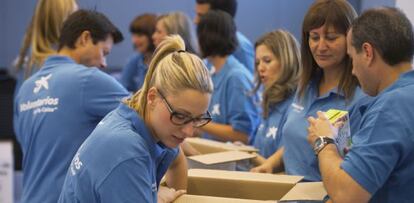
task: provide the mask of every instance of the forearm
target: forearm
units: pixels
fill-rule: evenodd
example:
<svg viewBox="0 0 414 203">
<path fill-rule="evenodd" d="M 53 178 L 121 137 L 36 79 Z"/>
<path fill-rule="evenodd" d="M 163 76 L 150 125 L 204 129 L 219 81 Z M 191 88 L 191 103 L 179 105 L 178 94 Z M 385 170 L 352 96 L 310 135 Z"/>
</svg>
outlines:
<svg viewBox="0 0 414 203">
<path fill-rule="evenodd" d="M 266 158 L 265 158 L 259 154 L 255 153 L 253 153 L 257 156 L 251 160 L 254 166 L 258 166 L 264 164 L 266 162 Z"/>
<path fill-rule="evenodd" d="M 322 178 L 323 183 L 329 195 L 333 202 L 368 202 L 370 195 L 366 190 L 361 187 L 358 183 L 354 181 L 352 177 L 347 174 L 340 166 L 343 161 L 339 154 L 337 150 L 336 145 L 332 144 L 328 144 L 318 155 L 319 162 L 319 166 Z"/>
<path fill-rule="evenodd" d="M 219 123 L 210 122 L 212 123 L 207 124 L 200 129 L 207 133 L 216 137 L 221 140 L 234 142 L 235 141 L 240 141 L 247 145 L 248 141 L 248 135 L 244 133 L 237 131 L 235 131 L 231 125 L 217 124 Z"/>
<path fill-rule="evenodd" d="M 283 158 L 284 148 L 285 147 L 281 147 L 271 156 L 267 159 L 265 163 L 271 165 L 273 169 L 274 172 L 279 172 L 284 170 Z"/>
<path fill-rule="evenodd" d="M 180 152 L 176 159 L 171 165 L 168 169 L 166 175 L 166 182 L 168 186 L 177 190 L 186 190 L 187 188 L 187 171 L 188 171 L 187 167 L 187 163 L 183 150 L 180 150 Z"/>
</svg>

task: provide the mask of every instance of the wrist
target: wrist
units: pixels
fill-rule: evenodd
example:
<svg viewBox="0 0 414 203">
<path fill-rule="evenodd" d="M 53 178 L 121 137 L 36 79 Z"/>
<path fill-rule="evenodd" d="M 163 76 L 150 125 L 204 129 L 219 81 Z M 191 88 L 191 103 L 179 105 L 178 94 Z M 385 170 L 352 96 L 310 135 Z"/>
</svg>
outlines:
<svg viewBox="0 0 414 203">
<path fill-rule="evenodd" d="M 332 138 L 328 137 L 319 136 L 314 142 L 313 147 L 313 148 L 315 155 L 318 156 L 321 151 L 325 148 L 326 148 L 326 146 L 331 144 L 335 144 L 335 142 Z"/>
</svg>

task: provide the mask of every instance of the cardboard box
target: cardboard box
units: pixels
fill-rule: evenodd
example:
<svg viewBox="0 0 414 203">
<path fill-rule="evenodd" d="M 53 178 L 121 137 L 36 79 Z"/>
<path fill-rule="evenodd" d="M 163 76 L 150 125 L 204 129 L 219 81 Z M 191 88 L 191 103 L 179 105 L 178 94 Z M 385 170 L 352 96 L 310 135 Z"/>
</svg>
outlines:
<svg viewBox="0 0 414 203">
<path fill-rule="evenodd" d="M 187 138 L 185 141 L 202 154 L 202 155 L 191 156 L 187 157 L 188 164 L 189 168 L 211 169 L 230 170 L 236 170 L 237 165 L 241 163 L 245 165 L 248 160 L 257 156 L 251 153 L 258 150 L 251 146 L 238 146 L 231 143 L 224 143 L 216 141 L 199 138 Z"/>
<path fill-rule="evenodd" d="M 348 112 L 346 111 L 339 110 L 335 109 L 331 109 L 324 113 L 325 114 L 332 125 L 338 129 L 337 133 L 334 137 L 335 143 L 337 145 L 338 151 L 343 158 L 345 155 L 349 150 L 352 144 L 351 141 L 351 136 L 349 119 Z"/>
<path fill-rule="evenodd" d="M 0 203 L 9 203 L 13 202 L 13 146 L 11 142 L 0 142 Z"/>
<path fill-rule="evenodd" d="M 274 202 L 276 201 L 271 201 L 251 200 L 234 198 L 214 197 L 210 196 L 190 195 L 185 194 L 185 195 L 180 196 L 179 198 L 174 201 L 174 203 L 265 203 Z"/>
<path fill-rule="evenodd" d="M 254 202 L 273 202 L 298 201 L 302 200 L 311 201 L 322 201 L 327 194 L 321 182 L 313 183 L 297 183 L 304 177 L 300 176 L 279 175 L 256 173 L 233 171 L 212 170 L 200 169 L 190 169 L 188 173 L 188 184 L 187 195 L 194 195 L 180 199 L 176 199 L 181 201 L 191 199 L 195 202 L 206 202 L 203 200 L 211 200 L 207 202 L 226 202 L 224 198 L 230 198 L 229 202 L 239 199 Z"/>
</svg>

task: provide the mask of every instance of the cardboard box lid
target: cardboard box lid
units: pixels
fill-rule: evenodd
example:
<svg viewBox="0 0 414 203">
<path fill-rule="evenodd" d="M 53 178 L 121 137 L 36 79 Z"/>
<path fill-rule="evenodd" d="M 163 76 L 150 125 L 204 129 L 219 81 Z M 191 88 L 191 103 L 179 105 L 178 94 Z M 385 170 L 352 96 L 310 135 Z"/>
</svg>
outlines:
<svg viewBox="0 0 414 203">
<path fill-rule="evenodd" d="M 222 197 L 235 198 L 261 200 L 279 200 L 298 182 L 304 177 L 300 176 L 294 176 L 280 175 L 256 173 L 233 171 L 210 170 L 202 169 L 190 169 L 188 172 L 188 188 L 187 193 L 194 195 L 201 195 Z"/>
<path fill-rule="evenodd" d="M 192 195 L 188 195 L 186 194 L 181 196 L 174 201 L 174 203 L 267 203 L 276 202 L 274 201 L 270 201 L 252 200 L 244 199 L 232 198 L 216 197 L 208 196 Z"/>
<path fill-rule="evenodd" d="M 224 152 L 220 152 L 207 154 L 201 155 L 189 156 L 188 158 L 195 161 L 208 165 L 216 164 L 242 160 L 246 159 L 250 159 L 256 157 L 256 155 L 247 153 L 248 152 L 234 151 L 226 151 Z"/>
<path fill-rule="evenodd" d="M 246 146 L 248 145 L 243 146 L 239 146 L 231 143 L 227 143 L 211 140 L 200 138 L 186 138 L 186 140 L 185 141 L 191 145 L 199 151 L 200 153 L 204 154 L 217 152 L 230 151 L 237 151 L 252 152 L 256 152 L 259 150 L 251 146 Z"/>
<path fill-rule="evenodd" d="M 327 195 L 327 193 L 324 187 L 322 182 L 305 182 L 303 183 L 299 183 L 294 186 L 286 195 L 281 198 L 281 201 L 292 201 L 307 200 L 322 201 Z"/>
</svg>

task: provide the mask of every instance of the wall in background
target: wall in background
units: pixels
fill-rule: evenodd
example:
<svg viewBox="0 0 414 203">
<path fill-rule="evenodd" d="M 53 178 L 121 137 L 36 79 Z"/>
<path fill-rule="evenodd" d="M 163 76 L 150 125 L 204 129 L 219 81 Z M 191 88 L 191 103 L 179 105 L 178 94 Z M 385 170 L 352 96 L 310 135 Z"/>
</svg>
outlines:
<svg viewBox="0 0 414 203">
<path fill-rule="evenodd" d="M 258 1 L 246 0 L 239 0 L 239 6 L 236 21 L 239 30 L 243 33 L 253 42 L 264 33 L 278 28 L 282 28 L 292 32 L 300 41 L 300 36 L 301 24 L 306 11 L 313 2 L 312 0 L 262 0 Z M 123 0 L 119 1 L 109 0 L 77 0 L 81 8 L 95 9 L 104 13 L 119 27 L 125 36 L 125 40 L 118 45 L 114 46 L 112 52 L 108 57 L 108 65 L 113 68 L 118 68 L 122 67 L 133 50 L 130 41 L 130 35 L 128 31 L 128 26 L 131 20 L 137 15 L 147 12 L 163 13 L 173 11 L 183 11 L 192 18 L 195 14 L 194 10 L 195 0 Z M 26 27 L 32 15 L 36 1 L 34 0 L 1 0 L 0 5 L 0 27 L 2 28 L 0 34 L 0 67 L 9 66 L 17 55 Z M 358 11 L 379 5 L 387 5 L 391 6 L 395 5 L 395 0 L 348 0 Z"/>
<path fill-rule="evenodd" d="M 396 0 L 396 7 L 397 7 L 403 10 L 403 11 L 407 16 L 410 20 L 413 25 L 414 25 L 414 2 L 411 0 Z"/>
</svg>

